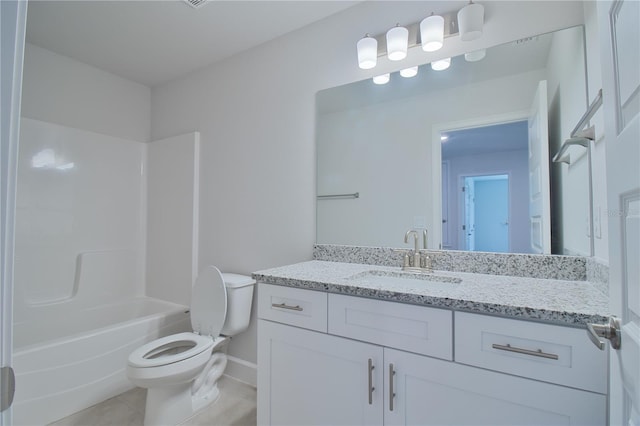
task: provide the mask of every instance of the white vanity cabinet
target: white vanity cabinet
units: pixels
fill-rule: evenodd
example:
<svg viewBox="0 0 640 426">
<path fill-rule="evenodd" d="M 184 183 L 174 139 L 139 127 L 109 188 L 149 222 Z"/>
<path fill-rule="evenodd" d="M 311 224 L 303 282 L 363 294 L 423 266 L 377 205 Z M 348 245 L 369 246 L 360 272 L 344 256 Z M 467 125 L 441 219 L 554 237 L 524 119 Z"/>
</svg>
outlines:
<svg viewBox="0 0 640 426">
<path fill-rule="evenodd" d="M 563 347 L 571 356 L 567 362 L 561 353 L 563 366 L 554 369 L 548 358 L 498 350 L 499 357 L 505 353 L 514 360 L 505 370 L 500 370 L 506 362 L 491 362 L 473 354 L 470 348 L 482 347 L 484 341 L 497 335 L 517 335 L 520 324 L 527 339 L 516 343 L 532 343 L 535 326 L 543 326 L 545 333 L 568 328 L 473 314 L 463 314 L 449 310 L 262 284 L 259 288 L 258 369 L 258 425 L 390 425 L 403 424 L 428 425 L 606 425 L 606 377 L 586 381 L 575 377 L 592 373 L 583 369 L 600 362 L 599 367 L 606 369 L 606 359 L 582 360 L 600 355 L 589 350 L 586 355 L 579 354 L 570 338 Z M 463 364 L 457 360 L 458 343 L 465 356 Z M 558 378 L 550 381 L 544 374 L 546 365 L 553 371 L 547 375 Z M 304 327 L 311 315 L 315 329 Z M 528 376 L 532 364 L 538 369 L 533 377 Z M 466 350 L 460 339 L 470 340 Z M 324 314 L 326 328 L 320 325 Z M 457 315 L 465 318 L 458 324 Z M 569 374 L 559 372 L 577 369 Z M 561 332 L 558 338 L 567 339 Z"/>
</svg>

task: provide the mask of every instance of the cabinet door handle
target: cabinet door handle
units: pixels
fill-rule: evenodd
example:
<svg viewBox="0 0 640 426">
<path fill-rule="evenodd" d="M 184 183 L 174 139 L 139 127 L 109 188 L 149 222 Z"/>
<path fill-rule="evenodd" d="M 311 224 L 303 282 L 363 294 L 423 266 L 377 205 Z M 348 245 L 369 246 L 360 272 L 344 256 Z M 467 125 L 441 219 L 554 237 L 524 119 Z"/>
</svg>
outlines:
<svg viewBox="0 0 640 426">
<path fill-rule="evenodd" d="M 394 384 L 393 384 L 395 372 L 392 363 L 390 363 L 389 366 L 389 407 L 390 411 L 394 411 L 394 398 L 396 395 L 394 392 Z"/>
<path fill-rule="evenodd" d="M 492 348 L 499 350 L 507 351 L 512 352 L 539 357 L 551 359 L 558 360 L 558 355 L 544 352 L 540 349 L 536 350 L 532 350 L 524 349 L 516 347 L 513 347 L 509 344 L 506 345 L 492 344 Z"/>
<path fill-rule="evenodd" d="M 277 308 L 290 310 L 297 311 L 303 311 L 303 308 L 298 305 L 294 306 L 288 305 L 284 303 L 276 304 L 277 303 L 272 303 L 272 307 Z"/>
<path fill-rule="evenodd" d="M 375 367 L 371 358 L 369 358 L 368 361 L 368 401 L 369 405 L 372 405 L 373 401 L 373 391 L 376 389 L 373 385 L 373 378 L 372 373 Z"/>
</svg>

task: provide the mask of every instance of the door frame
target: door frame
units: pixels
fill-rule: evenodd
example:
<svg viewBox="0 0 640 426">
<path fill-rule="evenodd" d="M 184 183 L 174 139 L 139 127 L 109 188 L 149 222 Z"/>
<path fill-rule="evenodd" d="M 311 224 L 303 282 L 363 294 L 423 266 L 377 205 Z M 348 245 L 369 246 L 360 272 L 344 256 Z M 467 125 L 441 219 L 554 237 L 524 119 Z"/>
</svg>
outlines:
<svg viewBox="0 0 640 426">
<path fill-rule="evenodd" d="M 27 11 L 27 0 L 19 1 L 2 1 L 0 12 L 3 33 L 2 44 L 2 61 L 1 80 L 2 90 L 7 92 L 2 99 L 1 117 L 2 125 L 0 148 L 3 154 L 0 163 L 0 242 L 2 255 L 0 259 L 0 308 L 2 309 L 0 317 L 0 366 L 11 372 L 13 347 L 12 340 L 13 319 L 12 317 L 15 214 L 17 167 L 22 87 Z M 0 426 L 12 424 L 12 410 L 10 406 L 0 413 Z M 3 390 L 7 383 L 2 383 Z"/>
<path fill-rule="evenodd" d="M 499 172 L 468 174 L 463 174 L 458 176 L 459 187 L 464 187 L 466 178 L 479 178 L 491 176 L 506 176 L 508 186 L 507 191 L 507 207 L 508 211 L 507 218 L 508 225 L 507 238 L 507 253 L 511 248 L 511 217 L 512 211 L 511 207 L 512 193 L 512 179 L 511 172 L 507 171 L 497 171 Z M 466 219 L 465 215 L 466 211 L 466 195 L 461 191 L 459 195 L 458 205 L 459 207 L 457 214 L 458 214 L 459 225 L 466 224 Z M 466 244 L 466 239 L 464 233 L 458 237 L 458 244 L 459 250 L 463 250 L 467 251 Z"/>
<path fill-rule="evenodd" d="M 529 109 L 506 113 L 484 116 L 449 122 L 437 123 L 432 126 L 431 145 L 431 165 L 433 189 L 432 212 L 432 219 L 430 232 L 429 245 L 429 249 L 440 249 L 442 246 L 442 175 L 441 166 L 442 158 L 440 136 L 442 132 L 461 130 L 520 121 L 527 120 L 529 116 Z"/>
</svg>

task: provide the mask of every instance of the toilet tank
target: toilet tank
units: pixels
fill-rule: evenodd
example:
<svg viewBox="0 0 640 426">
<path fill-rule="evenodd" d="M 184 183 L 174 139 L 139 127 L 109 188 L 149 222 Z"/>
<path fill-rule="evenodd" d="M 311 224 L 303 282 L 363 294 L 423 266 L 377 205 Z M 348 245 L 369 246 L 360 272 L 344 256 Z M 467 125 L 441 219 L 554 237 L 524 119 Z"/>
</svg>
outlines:
<svg viewBox="0 0 640 426">
<path fill-rule="evenodd" d="M 225 323 L 220 334 L 227 336 L 233 336 L 247 329 L 249 323 L 252 304 L 254 286 L 256 282 L 249 276 L 230 273 L 222 273 L 223 278 L 227 292 L 227 313 Z"/>
</svg>

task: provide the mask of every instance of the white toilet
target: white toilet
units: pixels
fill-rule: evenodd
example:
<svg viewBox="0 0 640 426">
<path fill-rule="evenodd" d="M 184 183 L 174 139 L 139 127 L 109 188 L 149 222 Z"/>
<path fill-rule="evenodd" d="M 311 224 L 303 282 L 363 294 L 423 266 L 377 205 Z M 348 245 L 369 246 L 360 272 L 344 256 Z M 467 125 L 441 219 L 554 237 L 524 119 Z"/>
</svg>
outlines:
<svg viewBox="0 0 640 426">
<path fill-rule="evenodd" d="M 221 273 L 215 266 L 208 266 L 199 275 L 192 289 L 192 295 L 190 313 L 193 332 L 180 333 L 158 339 L 144 345 L 131 353 L 128 359 L 127 376 L 134 384 L 148 389 L 144 425 L 177 425 L 190 417 L 195 413 L 217 399 L 219 393 L 217 382 L 226 367 L 226 344 L 229 338 L 248 328 L 255 281 L 251 277 L 228 273 Z"/>
</svg>

